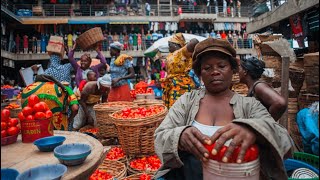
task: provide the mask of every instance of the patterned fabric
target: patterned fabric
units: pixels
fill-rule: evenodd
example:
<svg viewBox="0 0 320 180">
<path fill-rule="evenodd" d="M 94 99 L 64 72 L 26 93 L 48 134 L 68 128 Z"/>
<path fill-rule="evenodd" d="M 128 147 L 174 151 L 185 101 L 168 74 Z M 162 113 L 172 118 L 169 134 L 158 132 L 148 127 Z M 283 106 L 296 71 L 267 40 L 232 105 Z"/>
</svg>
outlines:
<svg viewBox="0 0 320 180">
<path fill-rule="evenodd" d="M 59 81 L 61 82 L 64 81 L 69 82 L 67 83 L 71 84 L 71 75 L 72 65 L 69 63 L 62 65 L 61 62 L 61 58 L 57 55 L 54 54 L 50 56 L 50 63 L 48 67 L 49 68 L 45 70 L 44 73 L 45 74 L 49 75 L 53 77 Z"/>
<path fill-rule="evenodd" d="M 125 54 L 120 54 L 122 55 L 118 56 L 114 63 L 116 66 L 122 66 L 126 61 L 127 60 L 128 60 L 132 61 L 134 59 L 130 56 Z"/>
<path fill-rule="evenodd" d="M 172 42 L 180 45 L 181 47 L 185 46 L 185 44 L 186 42 L 184 37 L 182 33 L 179 33 L 175 34 L 171 39 L 170 37 L 169 42 Z"/>
<path fill-rule="evenodd" d="M 118 66 L 114 64 L 115 60 L 114 56 L 111 60 L 110 65 L 110 69 L 111 79 L 123 77 L 127 75 L 128 73 L 128 69 L 133 66 L 129 60 L 126 60 L 124 64 L 122 66 Z M 127 81 L 123 79 L 124 80 L 121 80 L 114 85 L 112 86 L 115 87 L 121 86 L 128 83 L 127 82 Z"/>
<path fill-rule="evenodd" d="M 68 98 L 66 99 L 65 100 L 66 94 L 61 90 L 62 89 L 52 82 L 36 82 L 28 86 L 23 90 L 21 95 L 22 99 L 22 107 L 24 107 L 28 104 L 27 99 L 31 94 L 37 95 L 40 99 L 42 101 L 48 104 L 49 107 L 53 114 L 53 118 L 52 121 L 55 129 L 60 130 L 68 130 L 68 122 L 67 109 L 70 109 L 69 108 L 65 106 L 70 106 L 74 104 L 78 104 L 78 101 L 71 88 L 67 87 L 66 88 L 68 94 Z"/>
<path fill-rule="evenodd" d="M 170 108 L 178 98 L 186 92 L 190 92 L 191 90 L 196 88 L 195 84 L 192 79 L 189 75 L 189 72 L 192 66 L 192 53 L 188 53 L 186 45 L 184 47 L 174 52 L 169 54 L 166 59 L 167 59 L 167 76 L 165 79 L 161 79 L 162 84 L 163 92 L 162 98 L 168 108 Z"/>
<path fill-rule="evenodd" d="M 108 102 L 121 101 L 133 101 L 133 100 L 130 95 L 130 89 L 128 84 L 125 84 L 125 85 L 114 87 L 112 87 L 109 94 L 108 95 Z"/>
</svg>

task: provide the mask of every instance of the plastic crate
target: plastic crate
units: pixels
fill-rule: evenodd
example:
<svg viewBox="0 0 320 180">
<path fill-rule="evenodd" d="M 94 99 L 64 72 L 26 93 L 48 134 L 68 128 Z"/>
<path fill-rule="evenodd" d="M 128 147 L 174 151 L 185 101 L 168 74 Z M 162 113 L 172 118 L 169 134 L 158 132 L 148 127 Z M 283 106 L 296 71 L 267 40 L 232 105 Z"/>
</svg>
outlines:
<svg viewBox="0 0 320 180">
<path fill-rule="evenodd" d="M 285 167 L 287 170 L 288 171 L 294 169 L 303 168 L 307 168 L 315 172 L 319 175 L 319 156 L 314 155 L 306 153 L 300 152 L 295 152 L 293 156 L 293 159 L 288 159 L 284 161 Z M 302 179 L 288 178 L 288 180 L 319 180 L 319 178 L 310 178 Z"/>
</svg>

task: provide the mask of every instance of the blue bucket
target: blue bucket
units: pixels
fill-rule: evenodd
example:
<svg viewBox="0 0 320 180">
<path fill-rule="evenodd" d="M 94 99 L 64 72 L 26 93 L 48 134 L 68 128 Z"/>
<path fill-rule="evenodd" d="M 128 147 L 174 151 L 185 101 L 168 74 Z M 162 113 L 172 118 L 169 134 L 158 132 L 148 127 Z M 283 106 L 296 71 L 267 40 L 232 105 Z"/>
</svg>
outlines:
<svg viewBox="0 0 320 180">
<path fill-rule="evenodd" d="M 19 174 L 19 173 L 16 169 L 10 168 L 2 168 L 1 171 L 1 180 L 16 180 L 16 179 Z"/>
</svg>

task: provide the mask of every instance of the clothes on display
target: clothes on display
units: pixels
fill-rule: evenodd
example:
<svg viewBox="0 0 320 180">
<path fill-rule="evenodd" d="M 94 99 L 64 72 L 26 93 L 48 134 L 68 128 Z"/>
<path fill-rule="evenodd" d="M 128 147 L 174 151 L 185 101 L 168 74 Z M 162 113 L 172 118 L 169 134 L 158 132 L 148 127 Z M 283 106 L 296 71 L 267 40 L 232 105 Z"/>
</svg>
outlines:
<svg viewBox="0 0 320 180">
<path fill-rule="evenodd" d="M 245 25 L 243 25 L 244 23 L 241 25 L 241 23 L 214 23 L 214 29 L 215 31 L 228 30 L 233 30 L 240 31 L 243 29 L 240 27 L 245 27 Z"/>
</svg>

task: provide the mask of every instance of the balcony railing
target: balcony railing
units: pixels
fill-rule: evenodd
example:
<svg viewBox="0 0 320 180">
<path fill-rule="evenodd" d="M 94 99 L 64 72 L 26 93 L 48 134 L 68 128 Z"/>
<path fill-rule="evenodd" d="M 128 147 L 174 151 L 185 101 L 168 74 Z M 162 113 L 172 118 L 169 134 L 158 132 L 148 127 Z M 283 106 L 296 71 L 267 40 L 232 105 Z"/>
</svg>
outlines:
<svg viewBox="0 0 320 180">
<path fill-rule="evenodd" d="M 252 12 L 250 7 L 242 5 L 240 9 L 236 8 L 217 6 L 213 6 L 199 5 L 195 6 L 183 5 L 162 5 L 152 4 L 150 12 L 146 12 L 145 5 L 138 4 L 134 5 L 118 4 L 112 6 L 110 5 L 99 4 L 97 5 L 84 5 L 62 4 L 58 4 L 54 5 L 50 4 L 46 4 L 42 5 L 42 11 L 36 13 L 32 11 L 34 7 L 38 7 L 38 5 L 32 4 L 16 4 L 18 5 L 13 5 L 12 9 L 15 14 L 19 16 L 23 16 L 27 17 L 34 16 L 176 16 L 180 14 L 187 14 L 191 13 L 204 14 L 217 14 L 221 17 L 236 17 L 240 15 L 242 17 L 247 17 L 251 16 Z"/>
</svg>

